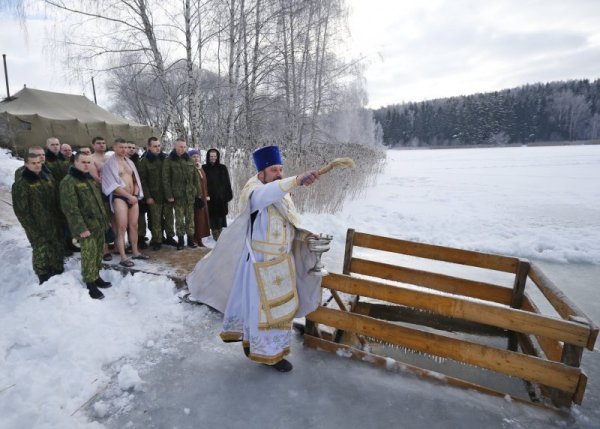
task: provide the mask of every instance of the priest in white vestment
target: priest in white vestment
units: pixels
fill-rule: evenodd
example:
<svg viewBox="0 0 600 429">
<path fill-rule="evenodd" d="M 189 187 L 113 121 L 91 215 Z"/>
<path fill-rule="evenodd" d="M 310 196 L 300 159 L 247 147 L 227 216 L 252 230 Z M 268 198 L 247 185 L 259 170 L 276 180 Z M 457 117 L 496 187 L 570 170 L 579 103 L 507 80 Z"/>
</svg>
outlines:
<svg viewBox="0 0 600 429">
<path fill-rule="evenodd" d="M 321 300 L 320 277 L 308 275 L 308 271 L 316 261 L 316 256 L 308 251 L 306 240 L 312 234 L 300 228 L 300 221 L 289 192 L 300 186 L 309 186 L 318 180 L 318 171 L 308 171 L 298 176 L 283 178 L 282 162 L 278 146 L 268 146 L 254 151 L 253 156 L 258 173 L 247 182 L 240 196 L 241 214 L 229 228 L 225 229 L 212 252 L 198 263 L 194 270 L 186 279 L 192 298 L 224 312 L 222 339 L 227 342 L 242 342 L 244 352 L 251 360 L 269 365 L 282 372 L 292 370 L 292 364 L 284 358 L 290 351 L 292 321 L 296 317 L 302 317 L 316 309 Z"/>
</svg>

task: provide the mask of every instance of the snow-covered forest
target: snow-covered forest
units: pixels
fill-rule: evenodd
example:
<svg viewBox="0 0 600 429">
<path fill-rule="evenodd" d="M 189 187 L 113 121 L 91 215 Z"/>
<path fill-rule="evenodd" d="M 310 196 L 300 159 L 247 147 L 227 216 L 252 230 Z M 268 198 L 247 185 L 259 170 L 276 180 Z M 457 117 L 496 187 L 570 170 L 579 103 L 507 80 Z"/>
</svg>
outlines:
<svg viewBox="0 0 600 429">
<path fill-rule="evenodd" d="M 419 102 L 411 102 L 389 106 L 376 110 L 374 114 L 383 131 L 384 144 L 388 146 L 418 146 L 489 145 L 500 145 L 511 143 L 588 140 L 600 138 L 600 79 L 591 82 L 587 79 L 527 85 L 500 91 Z"/>
<path fill-rule="evenodd" d="M 56 23 L 54 44 L 65 52 L 70 71 L 81 75 L 98 74 L 98 81 L 106 81 L 113 100 L 112 110 L 161 130 L 168 140 L 176 136 L 187 136 L 192 146 L 214 146 L 239 149 L 254 148 L 263 141 L 274 138 L 297 145 L 316 143 L 355 143 L 372 145 L 378 141 L 373 124 L 358 128 L 350 136 L 342 125 L 349 122 L 368 123 L 370 112 L 362 110 L 367 101 L 360 61 L 350 56 L 344 46 L 348 33 L 348 7 L 343 0 L 312 1 L 272 0 L 186 0 L 179 2 L 165 2 L 153 0 L 130 1 L 49 0 L 47 13 L 53 14 Z"/>
<path fill-rule="evenodd" d="M 345 177 L 343 181 L 348 189 L 360 190 L 373 179 L 385 160 L 380 128 L 373 119 L 372 111 L 365 108 L 367 99 L 361 61 L 348 54 L 348 6 L 344 0 L 184 0 L 180 2 L 107 0 L 47 0 L 45 11 L 56 23 L 49 33 L 54 47 L 65 62 L 65 71 L 83 80 L 92 75 L 109 92 L 112 103 L 110 110 L 123 116 L 156 128 L 165 150 L 169 151 L 176 136 L 186 137 L 189 146 L 206 150 L 216 146 L 221 152 L 221 161 L 230 167 L 235 195 L 254 172 L 250 154 L 254 149 L 269 144 L 279 144 L 286 160 L 286 169 L 289 174 L 296 174 L 308 168 L 318 168 L 337 157 L 352 157 L 357 163 L 360 174 Z M 316 211 L 334 211 L 341 205 L 339 188 L 331 187 L 318 197 L 314 192 L 299 201 L 300 208 Z M 27 10 L 27 2 L 18 2 Z"/>
</svg>

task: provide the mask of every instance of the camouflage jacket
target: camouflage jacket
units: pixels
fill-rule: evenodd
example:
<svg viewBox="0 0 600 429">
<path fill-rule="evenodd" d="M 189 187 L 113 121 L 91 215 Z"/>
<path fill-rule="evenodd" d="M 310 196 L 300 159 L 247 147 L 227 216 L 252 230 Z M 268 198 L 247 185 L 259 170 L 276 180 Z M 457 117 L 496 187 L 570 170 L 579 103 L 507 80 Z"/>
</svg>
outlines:
<svg viewBox="0 0 600 429">
<path fill-rule="evenodd" d="M 24 164 L 15 170 L 14 178 L 14 181 L 20 180 L 22 178 L 22 174 L 25 169 L 25 168 Z M 42 166 L 42 172 L 46 173 L 50 178 L 52 178 L 51 174 L 52 174 L 48 167 L 47 167 L 45 163 L 43 163 Z"/>
<path fill-rule="evenodd" d="M 163 162 L 162 174 L 164 195 L 165 199 L 174 198 L 177 200 L 183 200 L 189 202 L 193 202 L 200 194 L 198 175 L 194 164 L 190 158 L 186 153 L 179 157 L 174 149 Z"/>
<path fill-rule="evenodd" d="M 50 151 L 51 150 L 46 149 L 45 153 L 46 159 L 45 163 L 51 172 L 53 177 L 58 184 L 65 177 L 68 171 L 70 164 L 70 160 L 65 158 L 61 153 L 57 155 Z"/>
<path fill-rule="evenodd" d="M 12 186 L 13 209 L 18 219 L 25 231 L 30 243 L 54 242 L 58 241 L 62 242 L 62 236 L 63 218 L 61 213 L 57 186 L 55 182 L 48 174 L 43 171 L 38 175 L 26 168 L 22 172 L 20 178 Z"/>
<path fill-rule="evenodd" d="M 61 207 L 66 218 L 71 232 L 74 237 L 78 237 L 83 232 L 87 230 L 96 234 L 104 234 L 111 224 L 101 197 L 100 190 L 98 185 L 89 173 L 84 173 L 72 166 L 69 170 L 68 175 L 60 182 L 60 197 Z"/>
<path fill-rule="evenodd" d="M 142 185 L 143 192 L 146 199 L 152 198 L 159 204 L 164 203 L 164 197 L 162 175 L 162 169 L 166 154 L 162 153 L 162 152 L 157 156 L 148 151 L 139 161 L 138 171 Z"/>
</svg>

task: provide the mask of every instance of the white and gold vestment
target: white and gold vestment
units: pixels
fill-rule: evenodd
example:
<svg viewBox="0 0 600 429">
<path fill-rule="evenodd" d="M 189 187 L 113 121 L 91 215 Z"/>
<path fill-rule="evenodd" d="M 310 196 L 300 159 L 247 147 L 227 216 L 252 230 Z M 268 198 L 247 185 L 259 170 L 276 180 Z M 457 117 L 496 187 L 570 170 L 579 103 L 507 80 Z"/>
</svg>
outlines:
<svg viewBox="0 0 600 429">
<path fill-rule="evenodd" d="M 302 317 L 315 309 L 320 303 L 320 277 L 308 276 L 307 272 L 317 259 L 308 250 L 304 240 L 308 232 L 299 228 L 299 219 L 289 193 L 296 185 L 295 177 L 264 184 L 255 176 L 246 183 L 240 198 L 241 214 L 230 227 L 225 229 L 213 251 L 198 263 L 194 271 L 187 278 L 189 288 L 193 298 L 224 312 L 223 331 L 220 335 L 224 341 L 242 341 L 250 350 L 250 359 L 269 364 L 278 363 L 289 351 L 293 317 Z"/>
</svg>

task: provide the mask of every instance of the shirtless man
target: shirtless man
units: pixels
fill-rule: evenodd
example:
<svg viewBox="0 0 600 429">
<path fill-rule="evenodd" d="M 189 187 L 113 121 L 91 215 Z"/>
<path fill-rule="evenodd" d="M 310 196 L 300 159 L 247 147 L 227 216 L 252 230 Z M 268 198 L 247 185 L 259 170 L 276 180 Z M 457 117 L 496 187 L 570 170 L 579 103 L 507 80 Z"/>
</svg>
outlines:
<svg viewBox="0 0 600 429">
<path fill-rule="evenodd" d="M 113 147 L 114 155 L 107 160 L 103 167 L 101 176 L 102 180 L 102 191 L 109 196 L 111 210 L 114 215 L 117 231 L 116 246 L 122 259 L 119 264 L 125 267 L 134 267 L 134 262 L 128 259 L 125 252 L 125 233 L 128 232 L 133 254 L 132 259 L 150 259 L 139 252 L 137 235 L 139 207 L 138 200 L 143 197 L 139 176 L 134 164 L 127 156 L 128 145 L 124 139 L 116 138 Z"/>
<path fill-rule="evenodd" d="M 99 183 L 101 183 L 101 174 L 102 168 L 107 159 L 106 154 L 106 143 L 103 137 L 99 136 L 93 138 L 92 142 L 92 146 L 94 150 L 92 157 L 92 161 L 89 172 L 95 180 Z"/>
</svg>

